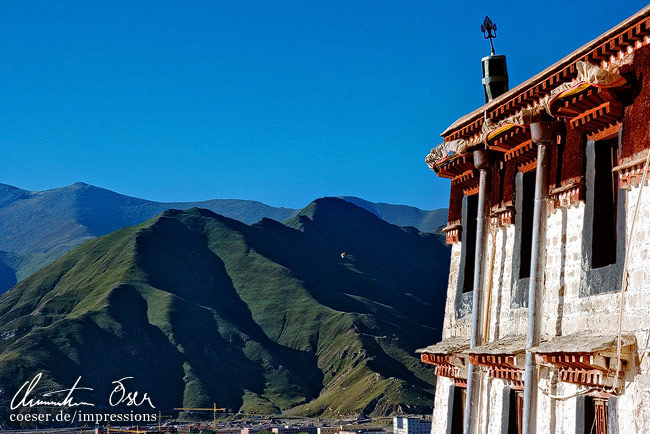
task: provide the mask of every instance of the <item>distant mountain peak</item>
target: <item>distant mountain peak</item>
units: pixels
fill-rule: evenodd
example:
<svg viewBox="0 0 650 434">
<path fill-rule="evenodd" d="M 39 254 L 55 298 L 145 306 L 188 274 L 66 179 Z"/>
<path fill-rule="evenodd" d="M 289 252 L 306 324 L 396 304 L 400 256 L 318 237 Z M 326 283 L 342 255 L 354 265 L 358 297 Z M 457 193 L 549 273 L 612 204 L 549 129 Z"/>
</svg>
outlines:
<svg viewBox="0 0 650 434">
<path fill-rule="evenodd" d="M 339 218 L 352 219 L 359 223 L 368 219 L 379 221 L 383 223 L 389 223 L 382 220 L 374 213 L 353 203 L 338 197 L 323 197 L 313 201 L 306 207 L 301 210 L 297 215 L 300 216 L 308 216 L 311 220 L 320 219 L 334 219 Z"/>
<path fill-rule="evenodd" d="M 197 202 L 157 202 L 124 195 L 107 189 L 82 182 L 77 182 L 68 186 L 42 191 L 29 191 L 5 184 L 0 185 L 0 250 L 20 255 L 24 260 L 7 265 L 18 275 L 23 276 L 45 265 L 84 241 L 125 227 L 139 224 L 169 209 L 186 209 L 194 207 L 210 210 L 225 219 L 229 218 L 247 224 L 253 224 L 266 217 L 282 223 L 298 215 L 312 218 L 337 221 L 337 214 L 346 215 L 346 219 L 358 220 L 357 224 L 363 225 L 362 221 L 372 221 L 371 214 L 387 222 L 401 226 L 413 226 L 424 232 L 432 231 L 446 222 L 446 210 L 423 211 L 416 208 L 398 205 L 378 204 L 353 197 L 324 197 L 316 200 L 301 210 L 296 209 L 273 207 L 256 201 L 232 199 L 216 199 Z M 0 294 L 9 288 L 0 283 Z M 298 221 L 296 229 L 307 223 Z"/>
</svg>

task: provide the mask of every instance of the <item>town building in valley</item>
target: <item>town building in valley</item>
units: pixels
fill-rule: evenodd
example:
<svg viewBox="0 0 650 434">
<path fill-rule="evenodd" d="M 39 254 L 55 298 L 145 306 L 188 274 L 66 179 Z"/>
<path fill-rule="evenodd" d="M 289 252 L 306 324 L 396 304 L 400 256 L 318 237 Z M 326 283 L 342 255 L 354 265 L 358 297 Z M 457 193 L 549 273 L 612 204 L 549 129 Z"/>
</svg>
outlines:
<svg viewBox="0 0 650 434">
<path fill-rule="evenodd" d="M 289 425 L 285 425 L 281 427 L 275 427 L 270 430 L 275 434 L 297 434 L 301 433 L 310 434 L 317 434 L 319 428 L 313 425 L 305 426 Z"/>
<path fill-rule="evenodd" d="M 346 427 L 342 427 L 342 430 L 338 433 L 343 434 L 385 434 L 385 430 L 381 427 L 377 426 L 348 426 Z"/>
<path fill-rule="evenodd" d="M 431 421 L 418 417 L 395 416 L 393 419 L 393 434 L 431 434 Z"/>
<path fill-rule="evenodd" d="M 650 189 L 647 184 L 650 143 L 650 6 L 518 86 L 490 99 L 485 105 L 457 120 L 442 133 L 444 140 L 425 159 L 438 176 L 450 179 L 451 185 L 446 241 L 451 245 L 451 262 L 442 341 L 420 350 L 422 362 L 434 365 L 438 377 L 432 427 L 432 434 L 481 434 L 552 433 L 639 434 L 650 433 L 650 360 L 647 355 L 650 338 Z"/>
</svg>

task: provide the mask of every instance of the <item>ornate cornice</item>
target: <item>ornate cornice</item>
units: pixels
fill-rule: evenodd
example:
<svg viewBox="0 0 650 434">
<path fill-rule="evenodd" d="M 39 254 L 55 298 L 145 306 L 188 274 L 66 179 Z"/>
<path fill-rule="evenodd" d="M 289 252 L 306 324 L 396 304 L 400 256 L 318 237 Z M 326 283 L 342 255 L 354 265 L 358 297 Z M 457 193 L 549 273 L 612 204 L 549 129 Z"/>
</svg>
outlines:
<svg viewBox="0 0 650 434">
<path fill-rule="evenodd" d="M 565 181 L 563 185 L 550 191 L 548 205 L 548 211 L 553 214 L 557 209 L 564 208 L 568 208 L 572 206 L 577 206 L 579 202 L 585 200 L 585 185 L 583 177 L 578 177 Z"/>
</svg>

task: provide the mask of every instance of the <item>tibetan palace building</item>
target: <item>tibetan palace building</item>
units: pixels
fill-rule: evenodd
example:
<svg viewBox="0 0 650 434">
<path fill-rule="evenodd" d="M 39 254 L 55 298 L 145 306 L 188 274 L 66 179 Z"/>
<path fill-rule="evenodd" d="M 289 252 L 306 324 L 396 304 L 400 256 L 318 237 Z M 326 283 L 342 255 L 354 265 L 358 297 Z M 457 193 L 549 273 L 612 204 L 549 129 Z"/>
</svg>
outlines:
<svg viewBox="0 0 650 434">
<path fill-rule="evenodd" d="M 650 6 L 627 20 L 515 88 L 505 92 L 455 122 L 442 133 L 444 140 L 425 159 L 437 176 L 450 179 L 451 185 L 446 241 L 451 247 L 451 262 L 442 341 L 420 350 L 422 362 L 434 365 L 438 377 L 432 434 L 515 434 L 519 433 L 614 434 L 650 434 L 650 242 L 650 189 L 647 185 L 650 142 Z"/>
</svg>

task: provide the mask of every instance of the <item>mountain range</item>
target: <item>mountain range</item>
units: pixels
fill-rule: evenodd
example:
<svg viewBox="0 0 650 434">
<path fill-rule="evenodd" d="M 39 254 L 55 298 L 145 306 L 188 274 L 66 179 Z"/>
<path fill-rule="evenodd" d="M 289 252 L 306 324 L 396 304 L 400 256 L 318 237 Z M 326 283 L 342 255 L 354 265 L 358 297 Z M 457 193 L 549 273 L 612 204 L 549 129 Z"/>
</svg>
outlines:
<svg viewBox="0 0 650 434">
<path fill-rule="evenodd" d="M 131 375 L 137 390 L 147 391 L 158 408 L 222 406 L 248 413 L 269 413 L 280 410 L 296 415 L 315 416 L 385 415 L 396 412 L 430 412 L 435 384 L 434 373 L 414 356 L 414 349 L 428 345 L 440 336 L 450 254 L 438 235 L 387 223 L 365 207 L 387 208 L 356 199 L 364 208 L 339 198 L 319 198 L 300 211 L 271 209 L 267 212 L 286 213 L 284 223 L 266 217 L 250 225 L 205 209 L 168 210 L 133 226 L 127 225 L 160 205 L 84 185 L 73 185 L 60 192 L 70 203 L 40 197 L 55 193 L 4 192 L 0 201 L 0 220 L 14 237 L 23 230 L 25 241 L 3 239 L 1 247 L 19 254 L 28 253 L 41 244 L 49 247 L 38 253 L 48 255 L 87 241 L 17 283 L 13 288 L 0 296 L 0 414 L 19 385 L 41 371 L 49 387 L 69 387 L 80 374 L 97 396 L 107 396 L 113 380 Z M 45 216 L 4 221 L 19 201 L 42 201 L 42 208 L 51 207 Z M 39 231 L 42 224 L 58 228 L 40 242 L 28 231 Z M 248 203 L 245 213 L 252 216 L 255 205 Z M 7 255 L 7 264 L 21 259 Z M 127 227 L 96 237 L 123 225 Z"/>
<path fill-rule="evenodd" d="M 125 227 L 139 224 L 169 209 L 187 209 L 195 207 L 208 209 L 218 214 L 249 224 L 268 218 L 278 221 L 284 221 L 298 214 L 301 210 L 269 206 L 257 201 L 229 199 L 217 199 L 198 202 L 157 202 L 128 196 L 83 183 L 76 183 L 69 186 L 43 191 L 29 191 L 0 183 L 0 294 L 23 279 L 85 241 Z M 369 202 L 355 197 L 342 197 L 347 201 L 356 204 L 388 222 L 401 226 L 413 226 L 424 232 L 431 232 L 446 222 L 446 209 L 427 211 L 408 206 Z"/>
</svg>

